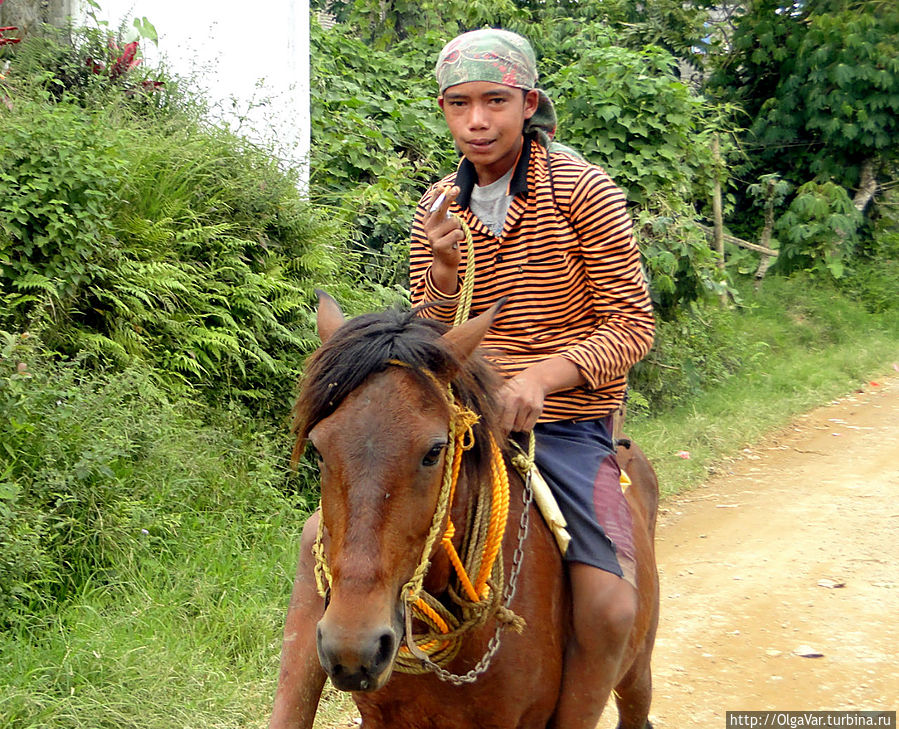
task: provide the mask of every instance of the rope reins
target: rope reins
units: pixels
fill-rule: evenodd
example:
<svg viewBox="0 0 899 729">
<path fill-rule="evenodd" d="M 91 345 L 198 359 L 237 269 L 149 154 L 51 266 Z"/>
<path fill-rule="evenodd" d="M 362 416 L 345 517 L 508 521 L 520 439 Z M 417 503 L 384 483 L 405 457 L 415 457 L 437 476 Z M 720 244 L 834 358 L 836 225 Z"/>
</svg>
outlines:
<svg viewBox="0 0 899 729">
<path fill-rule="evenodd" d="M 428 370 L 418 370 L 429 377 L 443 395 L 450 413 L 449 434 L 440 489 L 435 510 L 417 567 L 400 592 L 405 608 L 405 636 L 395 661 L 395 671 L 414 674 L 432 671 L 440 678 L 458 685 L 475 681 L 488 667 L 499 646 L 501 630 L 509 626 L 521 633 L 525 622 L 509 609 L 515 591 L 528 529 L 529 508 L 533 496 L 528 480 L 522 495 L 523 505 L 516 547 L 507 586 L 505 580 L 502 553 L 502 543 L 508 521 L 510 488 L 504 455 L 491 434 L 489 438 L 491 479 L 479 483 L 473 508 L 469 510 L 461 557 L 452 541 L 457 531 L 449 514 L 459 477 L 463 453 L 474 446 L 474 427 L 480 416 L 456 401 L 450 382 L 444 385 Z M 474 668 L 463 675 L 453 674 L 444 668 L 459 652 L 465 633 L 492 618 L 496 619 L 496 627 L 485 654 Z M 438 538 L 456 576 L 448 588 L 449 599 L 457 606 L 457 614 L 424 589 L 423 585 Z M 454 321 L 456 326 L 468 318 L 473 293 L 475 262 L 473 241 L 469 227 L 460 217 L 454 215 L 462 227 L 467 247 L 467 268 Z M 316 585 L 320 595 L 326 597 L 332 580 L 323 545 L 323 522 L 320 518 L 314 547 Z M 526 457 L 518 467 L 526 475 L 530 466 Z M 407 363 L 391 360 L 388 365 L 410 367 Z M 414 621 L 426 626 L 426 630 L 415 631 Z M 533 464 L 533 439 L 529 461 Z"/>
<path fill-rule="evenodd" d="M 422 370 L 443 392 L 450 411 L 449 435 L 440 490 L 429 530 L 415 572 L 400 591 L 405 607 L 405 637 L 396 660 L 395 670 L 414 674 L 434 671 L 448 680 L 467 681 L 442 669 L 458 653 L 464 633 L 493 617 L 497 618 L 497 631 L 509 625 L 520 631 L 524 623 L 507 608 L 512 594 L 506 592 L 504 601 L 504 573 L 501 547 L 509 514 L 509 482 L 504 457 L 494 438 L 489 435 L 491 479 L 481 481 L 465 532 L 468 537 L 461 557 L 453 542 L 456 528 L 449 514 L 461 470 L 462 454 L 474 446 L 473 428 L 480 418 L 476 413 L 456 402 L 450 385 L 443 386 L 432 373 Z M 422 587 L 438 539 L 456 575 L 457 586 L 450 585 L 449 596 L 458 608 L 458 616 Z M 313 551 L 315 559 L 315 576 L 319 595 L 326 597 L 332 580 L 323 545 L 323 520 L 320 520 Z M 428 627 L 423 631 L 413 630 L 413 619 Z M 407 367 L 405 363 L 390 360 L 389 365 Z M 524 534 L 520 532 L 519 541 L 523 542 Z"/>
</svg>

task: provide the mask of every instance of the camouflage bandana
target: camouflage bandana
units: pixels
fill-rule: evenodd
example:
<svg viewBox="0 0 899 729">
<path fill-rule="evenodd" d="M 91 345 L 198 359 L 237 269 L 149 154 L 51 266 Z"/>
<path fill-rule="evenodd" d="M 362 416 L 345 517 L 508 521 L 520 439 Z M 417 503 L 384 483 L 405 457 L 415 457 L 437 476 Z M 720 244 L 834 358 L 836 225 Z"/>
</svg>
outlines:
<svg viewBox="0 0 899 729">
<path fill-rule="evenodd" d="M 498 29 L 482 29 L 462 34 L 447 44 L 439 55 L 435 70 L 441 94 L 450 86 L 472 81 L 486 81 L 529 90 L 535 87 L 537 78 L 536 59 L 532 47 L 526 39 L 514 33 Z"/>
<path fill-rule="evenodd" d="M 482 29 L 462 34 L 448 43 L 441 52 L 435 67 L 435 71 L 441 94 L 454 85 L 475 81 L 485 81 L 528 90 L 535 89 L 538 76 L 535 54 L 529 42 L 523 37 L 512 32 L 500 29 Z M 548 147 L 556 132 L 556 116 L 552 102 L 542 90 L 537 89 L 539 97 L 538 107 L 534 116 L 525 123 L 524 134 L 533 133 L 544 147 Z"/>
</svg>

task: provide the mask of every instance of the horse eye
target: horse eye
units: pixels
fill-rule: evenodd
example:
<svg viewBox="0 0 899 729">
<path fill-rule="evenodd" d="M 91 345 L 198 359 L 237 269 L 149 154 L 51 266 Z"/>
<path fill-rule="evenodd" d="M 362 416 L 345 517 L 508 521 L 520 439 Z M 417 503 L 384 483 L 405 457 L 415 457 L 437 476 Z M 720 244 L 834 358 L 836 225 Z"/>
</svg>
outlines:
<svg viewBox="0 0 899 729">
<path fill-rule="evenodd" d="M 307 452 L 312 459 L 320 466 L 323 460 L 321 454 L 312 442 L 308 440 L 307 445 Z"/>
<path fill-rule="evenodd" d="M 445 442 L 433 445 L 422 460 L 422 465 L 429 467 L 437 464 L 446 445 Z"/>
</svg>

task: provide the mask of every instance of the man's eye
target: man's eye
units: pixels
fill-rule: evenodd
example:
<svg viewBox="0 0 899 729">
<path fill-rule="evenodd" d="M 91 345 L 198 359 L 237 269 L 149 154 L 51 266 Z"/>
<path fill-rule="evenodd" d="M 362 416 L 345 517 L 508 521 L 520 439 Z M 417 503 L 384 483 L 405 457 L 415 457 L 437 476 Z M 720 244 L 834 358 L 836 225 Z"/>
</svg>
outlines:
<svg viewBox="0 0 899 729">
<path fill-rule="evenodd" d="M 435 444 L 427 453 L 422 460 L 422 465 L 428 467 L 436 465 L 439 461 L 441 455 L 445 447 L 444 443 L 439 444 Z"/>
</svg>

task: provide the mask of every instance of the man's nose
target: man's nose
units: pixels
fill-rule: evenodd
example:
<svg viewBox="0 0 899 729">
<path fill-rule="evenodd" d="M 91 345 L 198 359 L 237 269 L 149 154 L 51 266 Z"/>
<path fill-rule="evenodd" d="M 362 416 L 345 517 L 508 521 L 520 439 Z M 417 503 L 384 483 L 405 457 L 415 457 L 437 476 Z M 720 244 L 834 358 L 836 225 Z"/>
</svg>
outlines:
<svg viewBox="0 0 899 729">
<path fill-rule="evenodd" d="M 486 110 L 481 104 L 472 104 L 470 111 L 469 122 L 469 127 L 473 129 L 483 128 L 487 126 L 487 117 Z"/>
</svg>

